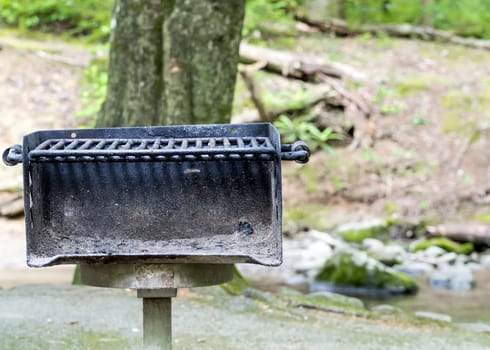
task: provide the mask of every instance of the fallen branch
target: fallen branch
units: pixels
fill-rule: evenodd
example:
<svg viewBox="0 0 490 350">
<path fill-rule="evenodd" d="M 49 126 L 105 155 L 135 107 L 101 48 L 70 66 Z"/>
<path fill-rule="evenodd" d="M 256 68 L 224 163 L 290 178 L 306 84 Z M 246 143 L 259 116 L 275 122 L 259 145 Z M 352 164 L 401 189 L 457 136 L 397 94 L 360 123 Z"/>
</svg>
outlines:
<svg viewBox="0 0 490 350">
<path fill-rule="evenodd" d="M 296 14 L 295 19 L 301 22 L 316 28 L 323 32 L 333 33 L 338 36 L 355 36 L 369 33 L 375 35 L 384 34 L 392 37 L 407 38 L 416 38 L 428 41 L 437 41 L 459 45 L 472 48 L 490 50 L 490 40 L 477 39 L 460 37 L 449 31 L 440 30 L 430 27 L 421 27 L 408 24 L 366 25 L 368 26 L 353 27 L 349 26 L 346 22 L 340 19 L 332 18 L 328 18 L 322 21 L 314 20 L 302 14 Z"/>
<path fill-rule="evenodd" d="M 351 67 L 343 64 L 335 63 L 330 63 L 318 57 L 306 55 L 301 55 L 289 52 L 270 49 L 251 45 L 243 42 L 240 46 L 240 62 L 246 64 L 252 64 L 258 62 L 266 62 L 264 69 L 270 72 L 283 75 L 290 78 L 299 79 L 305 81 L 316 82 L 319 74 L 328 76 L 339 79 L 346 79 L 361 82 L 368 82 L 367 76 Z"/>
<path fill-rule="evenodd" d="M 472 223 L 449 223 L 433 226 L 428 226 L 427 231 L 433 236 L 439 236 L 444 237 L 458 241 L 471 242 L 477 244 L 481 244 L 490 245 L 490 225 L 486 224 Z"/>
<path fill-rule="evenodd" d="M 327 76 L 321 75 L 318 77 L 322 82 L 327 84 L 335 91 L 339 94 L 341 100 L 341 104 L 344 108 L 344 112 L 347 118 L 352 122 L 354 129 L 353 140 L 349 147 L 350 151 L 356 149 L 360 146 L 366 148 L 372 146 L 374 139 L 374 134 L 375 128 L 372 121 L 369 120 L 373 110 L 369 102 L 362 96 L 355 91 L 348 90 L 339 82 Z"/>
<path fill-rule="evenodd" d="M 23 215 L 24 211 L 24 202 L 21 194 L 13 194 L 4 201 L 0 202 L 0 216 L 11 218 L 17 217 Z"/>
<path fill-rule="evenodd" d="M 71 66 L 83 67 L 87 67 L 88 66 L 87 62 L 82 61 L 78 59 L 73 58 L 55 54 L 53 54 L 43 51 L 36 51 L 35 54 L 41 58 L 47 60 L 56 62 Z"/>
<path fill-rule="evenodd" d="M 264 105 L 258 95 L 256 91 L 255 84 L 253 78 L 253 72 L 260 69 L 264 68 L 267 63 L 264 61 L 259 61 L 254 64 L 245 67 L 240 69 L 239 72 L 249 92 L 252 101 L 258 112 L 259 116 L 261 122 L 269 122 L 273 121 L 268 114 Z"/>
<path fill-rule="evenodd" d="M 344 78 L 359 80 L 364 75 L 349 68 L 349 70 L 331 66 L 316 57 L 295 54 L 290 52 L 281 51 L 258 47 L 243 43 L 240 47 L 240 55 L 242 63 L 251 63 L 250 68 L 243 68 L 240 73 L 249 91 L 252 100 L 262 121 L 272 121 L 281 114 L 291 114 L 291 110 L 267 111 L 257 93 L 251 72 L 261 69 L 290 78 L 317 83 L 327 87 L 326 91 L 319 96 L 314 96 L 306 102 L 304 106 L 300 106 L 294 111 L 302 111 L 314 106 L 323 101 L 329 105 L 343 108 L 346 116 L 352 123 L 354 127 L 354 140 L 349 148 L 354 149 L 360 146 L 367 147 L 372 145 L 374 137 L 372 122 L 368 122 L 373 110 L 368 100 L 355 91 L 348 90 L 339 79 Z"/>
</svg>

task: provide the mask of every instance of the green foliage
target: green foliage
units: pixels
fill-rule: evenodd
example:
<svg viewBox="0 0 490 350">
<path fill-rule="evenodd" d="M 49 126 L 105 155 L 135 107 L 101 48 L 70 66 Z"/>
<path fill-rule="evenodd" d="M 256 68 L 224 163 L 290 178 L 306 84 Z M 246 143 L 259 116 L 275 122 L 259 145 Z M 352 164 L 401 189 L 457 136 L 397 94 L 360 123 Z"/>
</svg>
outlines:
<svg viewBox="0 0 490 350">
<path fill-rule="evenodd" d="M 270 32 L 268 34 L 285 34 L 284 26 L 294 28 L 293 9 L 298 6 L 297 0 L 247 0 L 246 5 L 246 14 L 243 29 L 243 36 L 246 37 L 253 35 L 254 36 L 261 36 L 265 32 Z"/>
<path fill-rule="evenodd" d="M 485 213 L 487 214 L 480 214 L 476 215 L 473 219 L 476 221 L 483 223 L 489 223 L 490 225 L 490 213 Z"/>
<path fill-rule="evenodd" d="M 81 100 L 82 108 L 76 112 L 76 116 L 79 120 L 82 127 L 93 127 L 98 113 L 105 98 L 107 89 L 108 71 L 107 60 L 94 60 L 84 72 L 82 83 L 82 91 Z"/>
<path fill-rule="evenodd" d="M 490 2 L 479 0 L 429 0 L 424 2 L 419 0 L 345 0 L 345 9 L 346 19 L 352 24 L 385 23 L 409 23 L 419 25 L 427 25 L 446 30 L 451 30 L 461 35 L 468 36 L 473 36 L 485 38 L 490 38 Z"/>
<path fill-rule="evenodd" d="M 312 150 L 322 149 L 329 152 L 334 150 L 329 146 L 327 142 L 333 140 L 339 140 L 343 138 L 343 135 L 336 133 L 330 128 L 328 128 L 321 130 L 311 121 L 311 117 L 307 116 L 303 116 L 292 119 L 286 116 L 282 115 L 274 122 L 274 124 L 282 136 L 284 142 L 293 142 L 299 140 L 306 142 Z"/>
<path fill-rule="evenodd" d="M 288 84 L 278 91 L 265 89 L 260 93 L 266 110 L 274 111 L 275 110 L 298 110 L 303 109 L 314 101 L 316 97 L 313 89 L 303 88 L 305 87 L 299 88 L 296 85 Z M 267 73 L 257 72 L 258 79 L 267 79 Z"/>
<path fill-rule="evenodd" d="M 470 254 L 474 251 L 474 247 L 473 243 L 469 242 L 460 244 L 456 242 L 450 240 L 446 238 L 434 238 L 425 240 L 418 243 L 411 249 L 415 252 L 417 251 L 424 250 L 432 246 L 436 246 L 441 248 L 449 252 L 453 252 L 459 254 L 466 254 L 466 255 Z"/>
<path fill-rule="evenodd" d="M 82 285 L 81 278 L 81 276 L 80 265 L 76 265 L 76 267 L 74 271 L 74 274 L 72 278 L 72 285 Z"/>
<path fill-rule="evenodd" d="M 107 39 L 110 33 L 110 21 L 112 5 L 112 0 L 4 0 L 0 0 L 0 23 L 22 29 L 38 30 L 60 34 L 61 33 L 71 36 L 86 36 L 93 41 Z"/>
<path fill-rule="evenodd" d="M 249 284 L 248 282 L 238 270 L 235 265 L 233 268 L 233 279 L 230 281 L 226 283 L 221 285 L 221 287 L 224 291 L 230 295 L 236 295 L 234 296 L 242 295 L 243 291 L 251 286 Z"/>
<path fill-rule="evenodd" d="M 300 206 L 286 206 L 283 210 L 283 229 L 285 232 L 294 233 L 307 229 L 314 229 L 322 231 L 326 231 L 330 225 L 329 214 L 329 208 L 324 205 L 312 203 L 310 204 L 303 204 Z"/>
</svg>

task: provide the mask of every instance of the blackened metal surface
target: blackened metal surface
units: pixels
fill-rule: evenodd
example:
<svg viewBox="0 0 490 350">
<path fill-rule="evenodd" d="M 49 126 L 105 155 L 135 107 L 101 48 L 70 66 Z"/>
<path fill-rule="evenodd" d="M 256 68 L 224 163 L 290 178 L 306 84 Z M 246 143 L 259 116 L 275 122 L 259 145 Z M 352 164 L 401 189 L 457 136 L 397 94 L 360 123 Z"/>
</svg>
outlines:
<svg viewBox="0 0 490 350">
<path fill-rule="evenodd" d="M 221 263 L 250 262 L 277 266 L 281 261 L 281 205 L 280 170 L 281 146 L 277 131 L 269 124 L 250 124 L 246 125 L 216 125 L 41 131 L 25 136 L 23 144 L 25 184 L 28 265 L 33 266 L 45 266 L 63 263 L 132 262 L 138 261 L 168 263 L 198 262 L 203 263 Z M 217 146 L 210 145 L 207 153 L 212 159 L 191 159 L 181 158 L 177 161 L 141 161 L 133 161 L 134 154 L 124 154 L 124 161 L 107 161 L 97 157 L 111 157 L 115 154 L 40 154 L 32 153 L 37 147 L 39 151 L 52 151 L 52 145 L 42 150 L 39 146 L 48 140 L 55 140 L 65 151 L 72 143 L 63 140 L 93 139 L 130 140 L 139 147 L 146 141 L 145 148 L 159 140 L 208 139 L 225 140 L 236 146 L 234 151 L 212 153 Z M 236 152 L 240 145 L 238 140 L 265 139 L 261 153 Z M 255 154 L 251 159 L 215 158 L 215 154 Z M 83 161 L 70 161 L 69 157 L 85 157 L 94 157 Z M 51 157 L 49 161 L 34 161 L 43 157 Z M 170 152 L 159 156 L 172 157 L 174 148 Z M 265 160 L 255 155 L 273 155 Z"/>
</svg>

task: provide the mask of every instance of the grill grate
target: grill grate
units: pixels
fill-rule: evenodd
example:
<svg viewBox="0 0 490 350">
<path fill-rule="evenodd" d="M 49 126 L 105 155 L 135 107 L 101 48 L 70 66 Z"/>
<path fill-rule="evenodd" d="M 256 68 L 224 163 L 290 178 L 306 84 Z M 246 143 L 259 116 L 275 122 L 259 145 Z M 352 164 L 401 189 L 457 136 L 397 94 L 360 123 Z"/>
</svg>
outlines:
<svg viewBox="0 0 490 350">
<path fill-rule="evenodd" d="M 175 138 L 135 139 L 50 139 L 43 142 L 33 150 L 29 152 L 29 160 L 35 162 L 100 162 L 123 161 L 195 161 L 218 160 L 274 160 L 278 154 L 268 137 L 228 137 L 210 138 Z"/>
</svg>

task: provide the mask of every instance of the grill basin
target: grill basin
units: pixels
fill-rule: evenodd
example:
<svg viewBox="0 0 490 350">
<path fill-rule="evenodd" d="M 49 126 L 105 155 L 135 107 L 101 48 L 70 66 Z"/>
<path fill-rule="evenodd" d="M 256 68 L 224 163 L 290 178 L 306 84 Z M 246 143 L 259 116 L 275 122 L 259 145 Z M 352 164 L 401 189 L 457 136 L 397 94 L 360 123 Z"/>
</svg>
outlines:
<svg viewBox="0 0 490 350">
<path fill-rule="evenodd" d="M 277 130 L 271 124 L 227 124 L 182 126 L 44 131 L 35 132 L 24 137 L 22 147 L 13 147 L 4 154 L 4 162 L 11 164 L 22 161 L 24 168 L 24 181 L 28 266 L 44 266 L 67 263 L 98 263 L 102 262 L 215 263 L 224 264 L 247 262 L 279 266 L 282 258 L 281 235 L 281 159 L 293 159 L 306 161 L 309 153 L 306 146 L 281 145 Z"/>
</svg>

